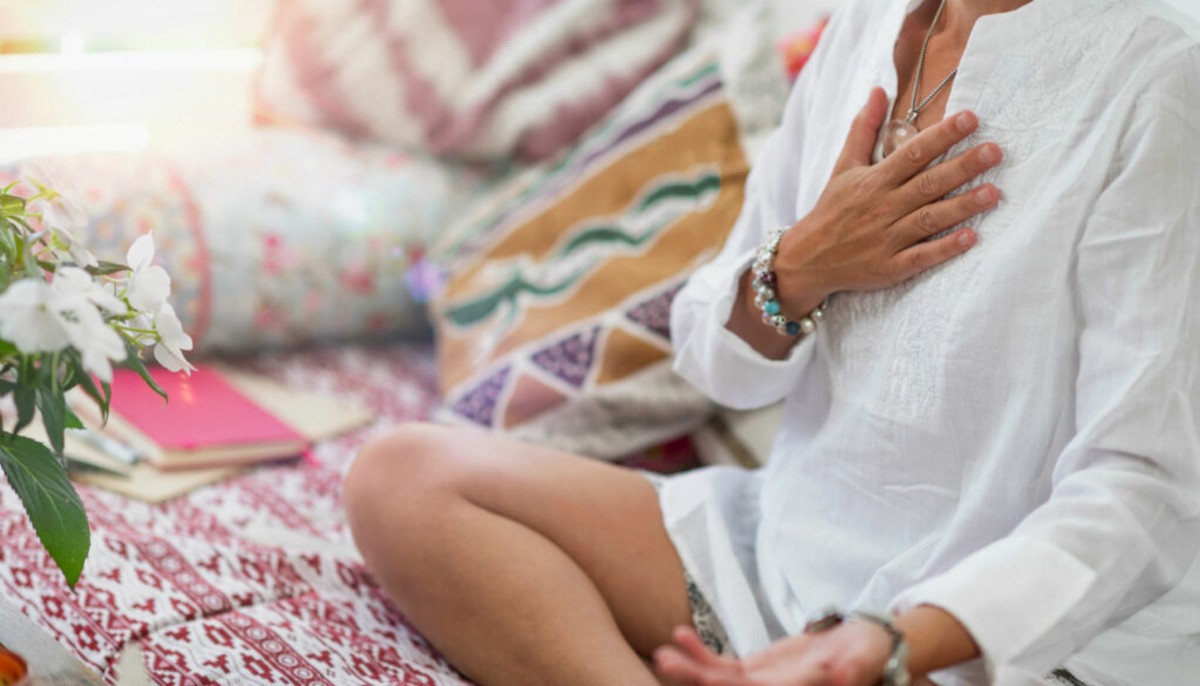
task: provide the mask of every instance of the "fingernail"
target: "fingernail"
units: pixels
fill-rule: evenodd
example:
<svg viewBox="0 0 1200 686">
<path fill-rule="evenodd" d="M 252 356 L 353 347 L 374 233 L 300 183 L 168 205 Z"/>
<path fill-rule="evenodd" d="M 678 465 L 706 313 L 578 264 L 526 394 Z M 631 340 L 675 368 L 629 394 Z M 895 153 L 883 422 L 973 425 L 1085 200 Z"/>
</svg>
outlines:
<svg viewBox="0 0 1200 686">
<path fill-rule="evenodd" d="M 956 126 L 960 132 L 966 133 L 970 131 L 974 124 L 974 118 L 972 114 L 968 112 L 965 112 L 958 115 L 956 119 Z"/>
<path fill-rule="evenodd" d="M 975 197 L 978 204 L 985 206 L 990 204 L 997 199 L 997 192 L 994 188 L 986 187 L 976 191 Z"/>
<path fill-rule="evenodd" d="M 980 158 L 984 163 L 989 164 L 996 162 L 999 158 L 999 151 L 997 147 L 993 145 L 985 145 L 980 151 Z"/>
<path fill-rule="evenodd" d="M 957 239 L 960 246 L 965 247 L 969 246 L 973 241 L 973 237 L 969 231 L 961 231 Z"/>
</svg>

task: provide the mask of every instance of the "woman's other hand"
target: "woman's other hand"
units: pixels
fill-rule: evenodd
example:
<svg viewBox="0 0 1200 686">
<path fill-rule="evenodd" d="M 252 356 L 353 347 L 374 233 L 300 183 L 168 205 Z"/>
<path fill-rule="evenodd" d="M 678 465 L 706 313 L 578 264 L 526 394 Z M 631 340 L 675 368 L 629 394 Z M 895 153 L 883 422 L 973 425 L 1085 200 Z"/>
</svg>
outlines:
<svg viewBox="0 0 1200 686">
<path fill-rule="evenodd" d="M 814 208 L 783 237 L 775 263 L 781 306 L 800 317 L 834 292 L 878 290 L 899 284 L 968 250 L 977 240 L 974 231 L 966 227 L 933 240 L 928 239 L 996 205 L 1001 195 L 996 187 L 987 183 L 952 198 L 945 198 L 999 163 L 1003 155 L 995 143 L 984 143 L 934 165 L 934 161 L 975 131 L 979 122 L 972 112 L 959 112 L 928 128 L 882 161 L 871 164 L 879 129 L 888 115 L 887 97 L 877 87 L 855 119 L 832 176 Z"/>
<path fill-rule="evenodd" d="M 681 627 L 674 632 L 674 645 L 662 647 L 655 652 L 654 661 L 660 675 L 677 686 L 872 686 L 879 681 L 891 651 L 891 638 L 881 627 L 865 622 L 846 622 L 826 632 L 789 637 L 774 644 L 761 654 L 742 660 L 718 656 L 707 647 L 692 628 Z"/>
<path fill-rule="evenodd" d="M 659 648 L 654 654 L 654 663 L 660 675 L 676 686 L 873 686 L 879 682 L 892 650 L 892 638 L 886 630 L 874 622 L 851 619 L 825 631 L 788 637 L 773 644 L 760 654 L 743 660 L 715 655 L 689 626 L 677 628 L 673 634 L 674 644 Z M 894 622 L 908 644 L 907 668 L 913 677 L 913 686 L 933 686 L 923 675 L 978 658 L 981 651 L 968 630 L 949 611 L 930 605 L 919 605 L 896 617 Z"/>
</svg>

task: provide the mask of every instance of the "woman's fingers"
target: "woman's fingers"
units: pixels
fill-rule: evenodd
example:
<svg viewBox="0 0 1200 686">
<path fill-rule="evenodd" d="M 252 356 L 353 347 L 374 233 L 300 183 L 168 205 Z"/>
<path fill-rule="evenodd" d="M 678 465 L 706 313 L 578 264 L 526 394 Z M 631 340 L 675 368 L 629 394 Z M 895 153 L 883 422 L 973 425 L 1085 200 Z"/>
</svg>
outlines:
<svg viewBox="0 0 1200 686">
<path fill-rule="evenodd" d="M 902 185 L 916 176 L 932 162 L 975 131 L 978 126 L 978 119 L 971 111 L 964 111 L 946 118 L 922 131 L 908 142 L 896 150 L 878 165 L 880 172 L 886 174 L 895 187 Z"/>
<path fill-rule="evenodd" d="M 694 629 L 690 627 L 682 626 L 675 629 L 673 633 L 673 638 L 676 648 L 700 664 L 715 666 L 725 664 L 721 657 L 712 651 Z"/>
<path fill-rule="evenodd" d="M 708 647 L 693 628 L 680 626 L 673 633 L 674 645 L 666 645 L 656 650 L 653 656 L 655 665 L 660 673 L 684 684 L 695 684 L 699 686 L 718 686 L 736 683 L 744 676 L 744 666 L 736 660 L 719 656 Z"/>
<path fill-rule="evenodd" d="M 887 116 L 888 104 L 887 97 L 883 88 L 873 88 L 866 103 L 854 119 L 834 171 L 835 175 L 852 167 L 870 165 L 879 130 Z"/>
<path fill-rule="evenodd" d="M 893 228 L 894 244 L 898 251 L 905 249 L 943 231 L 959 224 L 982 212 L 992 209 L 998 204 L 1000 197 L 999 191 L 993 184 L 984 184 L 970 191 L 942 201 L 928 204 L 909 214 L 898 222 Z"/>
<path fill-rule="evenodd" d="M 654 652 L 654 665 L 659 674 L 685 686 L 724 686 L 745 683 L 746 678 L 743 672 L 736 664 L 726 663 L 715 665 L 705 664 L 696 660 L 690 655 L 676 646 L 662 646 Z"/>
<path fill-rule="evenodd" d="M 1003 157 L 1000 147 L 992 143 L 985 143 L 941 163 L 921 173 L 906 183 L 901 190 L 901 204 L 917 207 L 934 201 L 966 184 L 983 173 L 999 164 Z"/>
<path fill-rule="evenodd" d="M 699 683 L 704 672 L 703 668 L 681 650 L 673 646 L 662 646 L 654 651 L 653 658 L 655 669 L 662 675 L 678 683 L 690 685 Z"/>
<path fill-rule="evenodd" d="M 909 279 L 920 273 L 945 262 L 965 252 L 975 245 L 977 237 L 972 229 L 961 229 L 938 239 L 919 243 L 893 256 L 892 272 L 897 284 Z"/>
</svg>

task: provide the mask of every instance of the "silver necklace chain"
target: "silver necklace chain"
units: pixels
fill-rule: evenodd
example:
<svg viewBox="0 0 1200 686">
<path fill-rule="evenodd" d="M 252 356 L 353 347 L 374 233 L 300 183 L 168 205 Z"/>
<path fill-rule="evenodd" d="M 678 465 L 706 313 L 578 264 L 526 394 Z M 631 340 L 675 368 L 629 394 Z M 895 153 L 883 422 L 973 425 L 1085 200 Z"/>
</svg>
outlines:
<svg viewBox="0 0 1200 686">
<path fill-rule="evenodd" d="M 930 25 L 922 44 L 917 64 L 910 107 L 905 119 L 906 124 L 914 124 L 922 109 L 945 88 L 956 75 L 958 70 L 957 65 L 918 105 L 918 95 L 928 43 L 946 5 L 946 0 L 941 0 Z"/>
</svg>

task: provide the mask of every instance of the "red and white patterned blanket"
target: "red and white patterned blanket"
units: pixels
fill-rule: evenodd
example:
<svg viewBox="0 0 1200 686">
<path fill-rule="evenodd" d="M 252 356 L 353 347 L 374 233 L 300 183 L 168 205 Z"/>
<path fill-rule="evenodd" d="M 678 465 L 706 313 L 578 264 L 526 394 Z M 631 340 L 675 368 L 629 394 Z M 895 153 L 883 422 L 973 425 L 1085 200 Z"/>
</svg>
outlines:
<svg viewBox="0 0 1200 686">
<path fill-rule="evenodd" d="M 368 347 L 346 346 L 244 359 L 237 365 L 293 385 L 371 405 L 381 416 L 373 426 L 318 446 L 311 459 L 259 469 L 160 506 L 151 506 L 81 484 L 79 488 L 92 525 L 92 550 L 76 593 L 70 592 L 37 541 L 15 494 L 0 475 L 0 593 L 113 685 L 119 682 L 117 659 L 130 642 L 140 642 L 150 682 L 161 685 L 262 684 L 303 686 L 357 684 L 442 686 L 471 684 L 452 669 L 388 602 L 362 566 L 346 525 L 341 498 L 341 476 L 357 448 L 371 436 L 399 421 L 426 418 L 436 403 L 432 350 L 423 345 Z M 635 465 L 669 471 L 692 463 L 686 448 L 677 447 L 633 459 Z"/>
</svg>

